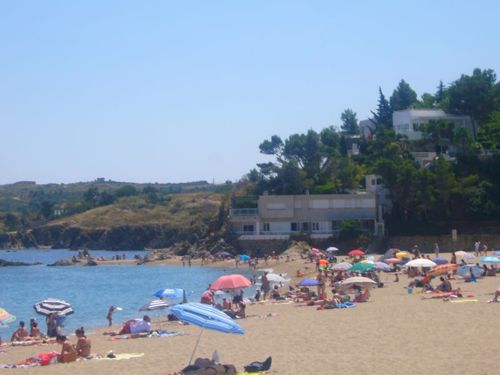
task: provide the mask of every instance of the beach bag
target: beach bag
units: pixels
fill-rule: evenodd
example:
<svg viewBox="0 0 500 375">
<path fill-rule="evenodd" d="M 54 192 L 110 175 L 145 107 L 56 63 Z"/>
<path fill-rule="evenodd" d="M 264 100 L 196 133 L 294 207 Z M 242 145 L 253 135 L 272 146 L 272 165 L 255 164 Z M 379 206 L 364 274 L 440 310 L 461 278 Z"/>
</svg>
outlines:
<svg viewBox="0 0 500 375">
<path fill-rule="evenodd" d="M 272 361 L 272 357 L 268 357 L 264 362 L 253 362 L 246 366 L 244 368 L 246 372 L 255 372 L 268 371 L 271 367 Z"/>
</svg>

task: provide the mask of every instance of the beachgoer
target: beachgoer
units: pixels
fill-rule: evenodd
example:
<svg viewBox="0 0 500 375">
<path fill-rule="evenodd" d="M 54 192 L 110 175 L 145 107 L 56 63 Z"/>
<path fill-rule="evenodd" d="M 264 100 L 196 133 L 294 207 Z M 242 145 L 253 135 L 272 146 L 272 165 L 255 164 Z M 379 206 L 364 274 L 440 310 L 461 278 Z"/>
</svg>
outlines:
<svg viewBox="0 0 500 375">
<path fill-rule="evenodd" d="M 452 287 L 450 282 L 443 277 L 440 277 L 440 279 L 441 283 L 438 285 L 436 289 L 443 292 L 451 292 L 453 288 Z"/>
<path fill-rule="evenodd" d="M 40 329 L 38 327 L 38 323 L 35 319 L 31 319 L 30 324 L 30 337 L 35 338 L 39 338 L 42 336 L 41 333 Z"/>
<path fill-rule="evenodd" d="M 482 249 L 483 255 L 486 256 L 487 256 L 488 247 L 487 244 L 483 244 Z"/>
<path fill-rule="evenodd" d="M 201 295 L 200 303 L 209 305 L 213 305 L 214 303 L 214 292 L 208 289 Z"/>
<path fill-rule="evenodd" d="M 129 334 L 146 333 L 151 331 L 151 319 L 146 315 L 141 319 L 132 319 L 125 322 L 122 328 L 118 334 L 120 335 L 125 334 Z"/>
<path fill-rule="evenodd" d="M 112 326 L 112 316 L 116 308 L 113 305 L 109 307 L 108 312 L 106 318 L 108 320 L 109 326 Z"/>
<path fill-rule="evenodd" d="M 76 360 L 77 356 L 77 353 L 75 349 L 71 343 L 67 338 L 66 336 L 62 335 L 57 335 L 56 337 L 56 341 L 57 343 L 62 345 L 61 353 L 58 357 L 58 361 L 64 363 L 72 362 Z"/>
<path fill-rule="evenodd" d="M 17 341 L 22 341 L 26 340 L 29 335 L 29 333 L 25 327 L 25 323 L 24 321 L 20 321 L 19 324 L 19 328 L 12 334 L 11 339 L 12 342 Z"/>
<path fill-rule="evenodd" d="M 479 256 L 480 249 L 481 247 L 481 243 L 480 241 L 476 241 L 474 245 L 474 252 L 476 257 Z"/>
<path fill-rule="evenodd" d="M 47 331 L 47 336 L 50 337 L 56 337 L 57 335 L 57 328 L 56 315 L 55 313 L 51 313 L 46 317 Z"/>
<path fill-rule="evenodd" d="M 500 288 L 496 290 L 494 296 L 492 300 L 488 301 L 490 303 L 495 303 L 500 302 Z"/>
<path fill-rule="evenodd" d="M 455 252 L 453 252 L 451 257 L 450 262 L 452 264 L 457 264 L 457 258 Z"/>
<path fill-rule="evenodd" d="M 394 282 L 399 282 L 399 276 L 397 272 L 396 271 L 395 276 Z"/>
<path fill-rule="evenodd" d="M 439 257 L 439 245 L 436 243 L 434 243 L 434 251 L 435 257 Z"/>
<path fill-rule="evenodd" d="M 270 285 L 269 281 L 267 277 L 268 272 L 265 272 L 263 276 L 261 278 L 261 285 L 262 283 L 261 289 L 263 293 L 262 299 L 265 300 L 267 299 L 267 294 L 269 293 L 270 289 Z"/>
<path fill-rule="evenodd" d="M 78 356 L 81 357 L 86 358 L 90 357 L 91 353 L 91 340 L 86 337 L 83 326 L 81 327 L 75 331 L 75 333 L 77 337 L 77 343 L 75 348 Z"/>
</svg>

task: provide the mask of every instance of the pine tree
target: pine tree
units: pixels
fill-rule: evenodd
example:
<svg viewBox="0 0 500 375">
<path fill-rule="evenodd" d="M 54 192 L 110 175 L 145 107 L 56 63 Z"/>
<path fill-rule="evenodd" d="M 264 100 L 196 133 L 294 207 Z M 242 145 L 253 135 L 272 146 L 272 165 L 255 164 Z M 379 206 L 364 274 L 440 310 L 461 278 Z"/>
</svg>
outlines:
<svg viewBox="0 0 500 375">
<path fill-rule="evenodd" d="M 385 97 L 380 87 L 379 88 L 379 97 L 377 110 L 376 112 L 370 111 L 374 117 L 373 119 L 369 119 L 377 126 L 384 126 L 388 128 L 392 128 L 392 110 L 390 105 L 388 101 Z"/>
</svg>

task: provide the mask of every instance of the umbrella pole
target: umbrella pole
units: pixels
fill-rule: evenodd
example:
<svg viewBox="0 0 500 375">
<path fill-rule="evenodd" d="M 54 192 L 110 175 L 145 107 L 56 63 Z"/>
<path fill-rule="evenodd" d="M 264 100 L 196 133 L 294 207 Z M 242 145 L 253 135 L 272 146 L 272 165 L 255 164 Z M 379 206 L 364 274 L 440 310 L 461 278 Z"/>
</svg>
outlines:
<svg viewBox="0 0 500 375">
<path fill-rule="evenodd" d="M 189 363 L 189 365 L 191 365 L 195 352 L 199 343 L 201 337 L 204 330 L 204 327 L 202 327 L 202 328 L 199 335 L 196 343 L 191 356 Z"/>
</svg>

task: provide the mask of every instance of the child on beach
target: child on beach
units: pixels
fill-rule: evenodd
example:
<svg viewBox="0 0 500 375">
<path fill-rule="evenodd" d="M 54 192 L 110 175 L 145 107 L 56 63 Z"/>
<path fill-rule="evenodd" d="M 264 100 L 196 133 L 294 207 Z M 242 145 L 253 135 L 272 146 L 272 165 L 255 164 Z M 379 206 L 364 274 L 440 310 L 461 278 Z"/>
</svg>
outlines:
<svg viewBox="0 0 500 375">
<path fill-rule="evenodd" d="M 108 312 L 106 318 L 108 320 L 109 326 L 112 326 L 112 316 L 115 310 L 115 308 L 114 306 L 110 306 L 108 310 Z"/>
</svg>

